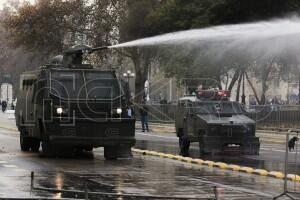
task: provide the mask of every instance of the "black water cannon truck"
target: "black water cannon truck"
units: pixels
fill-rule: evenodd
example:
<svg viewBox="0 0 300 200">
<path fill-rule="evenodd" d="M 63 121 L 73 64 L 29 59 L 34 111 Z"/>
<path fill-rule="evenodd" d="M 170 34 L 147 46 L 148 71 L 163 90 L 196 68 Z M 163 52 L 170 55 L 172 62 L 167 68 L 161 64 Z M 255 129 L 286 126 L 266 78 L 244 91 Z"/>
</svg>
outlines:
<svg viewBox="0 0 300 200">
<path fill-rule="evenodd" d="M 245 115 L 245 112 L 240 102 L 230 101 L 230 92 L 222 90 L 198 90 L 195 95 L 191 95 L 185 96 L 179 99 L 176 111 L 175 124 L 177 137 L 179 138 L 180 155 L 188 156 L 190 143 L 195 142 L 199 143 L 199 148 L 200 154 L 210 154 L 235 153 L 253 155 L 258 155 L 260 146 L 259 138 L 255 136 L 255 121 Z"/>
<path fill-rule="evenodd" d="M 127 106 L 130 105 L 130 90 L 124 86 L 124 81 L 120 80 L 114 70 L 106 70 L 95 69 L 91 64 L 84 64 L 83 59 L 84 54 L 106 49 L 107 47 L 92 48 L 85 45 L 77 45 L 65 51 L 63 55 L 59 55 L 51 59 L 50 63 L 35 70 L 22 73 L 20 77 L 20 88 L 17 96 L 18 99 L 15 112 L 16 124 L 20 133 L 20 146 L 22 151 L 39 151 L 40 145 L 44 156 L 52 156 L 64 154 L 70 154 L 80 151 L 91 151 L 95 147 L 104 147 L 104 156 L 108 159 L 131 157 L 131 148 L 135 143 L 135 119 L 127 115 Z"/>
</svg>

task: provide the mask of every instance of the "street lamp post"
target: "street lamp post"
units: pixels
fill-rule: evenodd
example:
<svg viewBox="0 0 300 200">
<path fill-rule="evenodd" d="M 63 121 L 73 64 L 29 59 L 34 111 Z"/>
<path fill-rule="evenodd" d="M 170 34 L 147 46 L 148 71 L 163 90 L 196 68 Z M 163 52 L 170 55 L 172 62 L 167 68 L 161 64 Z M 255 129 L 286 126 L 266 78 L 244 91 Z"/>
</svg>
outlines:
<svg viewBox="0 0 300 200">
<path fill-rule="evenodd" d="M 127 81 L 129 85 L 130 78 L 134 78 L 135 76 L 134 72 L 133 74 L 129 69 L 127 72 L 123 73 L 123 77 L 127 78 Z"/>
<path fill-rule="evenodd" d="M 127 82 L 129 90 L 131 89 L 130 86 L 130 79 L 135 77 L 135 74 L 133 73 L 129 70 L 128 71 L 123 73 L 123 77 L 126 78 L 127 78 Z"/>
</svg>

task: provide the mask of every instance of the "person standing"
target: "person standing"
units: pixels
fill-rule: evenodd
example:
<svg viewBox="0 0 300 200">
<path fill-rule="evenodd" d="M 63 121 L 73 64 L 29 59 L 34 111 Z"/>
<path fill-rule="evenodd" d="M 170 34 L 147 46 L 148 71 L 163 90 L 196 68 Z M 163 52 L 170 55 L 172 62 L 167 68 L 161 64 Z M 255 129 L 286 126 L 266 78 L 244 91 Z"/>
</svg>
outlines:
<svg viewBox="0 0 300 200">
<path fill-rule="evenodd" d="M 143 101 L 142 106 L 140 109 L 140 113 L 142 126 L 142 132 L 145 132 L 146 129 L 148 133 L 149 132 L 148 121 L 148 108 L 144 102 Z"/>
<path fill-rule="evenodd" d="M 5 112 L 7 105 L 6 101 L 2 101 L 1 107 L 2 105 L 2 111 Z"/>
</svg>

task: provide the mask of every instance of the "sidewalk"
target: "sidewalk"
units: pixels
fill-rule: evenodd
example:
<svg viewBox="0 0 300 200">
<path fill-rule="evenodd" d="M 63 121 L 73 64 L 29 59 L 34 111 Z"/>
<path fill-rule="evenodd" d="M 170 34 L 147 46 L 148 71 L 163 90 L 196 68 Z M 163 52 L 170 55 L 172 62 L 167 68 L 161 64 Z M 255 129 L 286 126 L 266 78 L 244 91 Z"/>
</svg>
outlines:
<svg viewBox="0 0 300 200">
<path fill-rule="evenodd" d="M 5 113 L 1 112 L 0 113 L 0 128 L 2 128 L 14 131 L 18 131 L 17 127 L 16 126 L 14 114 L 14 111 L 12 110 L 7 110 Z"/>
</svg>

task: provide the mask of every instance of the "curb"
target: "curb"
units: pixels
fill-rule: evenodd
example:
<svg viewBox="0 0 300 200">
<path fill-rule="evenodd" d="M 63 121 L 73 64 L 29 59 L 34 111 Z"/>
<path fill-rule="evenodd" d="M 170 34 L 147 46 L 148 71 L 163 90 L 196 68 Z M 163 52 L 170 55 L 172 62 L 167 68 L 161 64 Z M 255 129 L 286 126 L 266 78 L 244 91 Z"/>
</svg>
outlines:
<svg viewBox="0 0 300 200">
<path fill-rule="evenodd" d="M 262 169 L 256 169 L 249 167 L 242 166 L 224 163 L 222 162 L 216 162 L 208 160 L 196 159 L 192 159 L 194 158 L 179 156 L 181 155 L 167 154 L 163 153 L 154 151 L 144 150 L 132 148 L 132 151 L 139 154 L 146 155 L 175 160 L 190 164 L 195 164 L 201 166 L 206 166 L 212 168 L 219 168 L 219 169 L 232 171 L 244 173 L 258 175 L 256 176 L 270 177 L 283 180 L 282 179 L 285 177 L 283 173 L 279 171 L 269 171 Z M 292 174 L 287 174 L 287 179 L 293 182 L 300 182 L 300 175 Z"/>
</svg>

